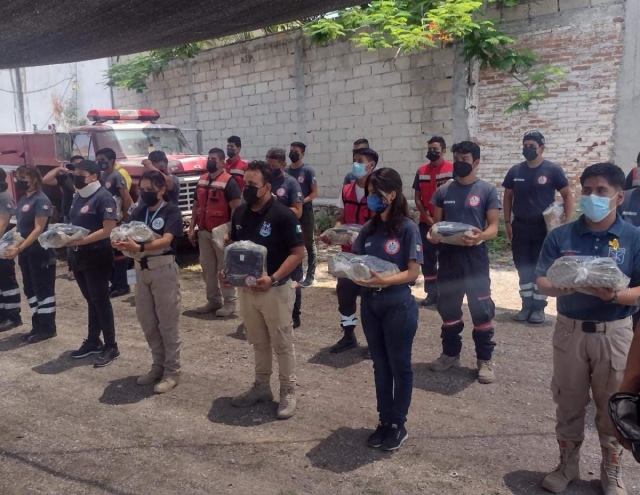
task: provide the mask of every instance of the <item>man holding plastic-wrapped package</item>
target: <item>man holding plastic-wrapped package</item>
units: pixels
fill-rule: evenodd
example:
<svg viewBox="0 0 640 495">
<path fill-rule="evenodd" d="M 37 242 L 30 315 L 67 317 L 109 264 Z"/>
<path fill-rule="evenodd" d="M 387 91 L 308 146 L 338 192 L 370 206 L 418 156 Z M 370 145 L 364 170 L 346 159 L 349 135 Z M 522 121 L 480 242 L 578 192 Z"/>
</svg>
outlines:
<svg viewBox="0 0 640 495">
<path fill-rule="evenodd" d="M 207 166 L 207 173 L 201 176 L 194 193 L 191 222 L 188 236 L 192 244 L 196 245 L 196 225 L 198 228 L 197 237 L 206 290 L 207 302 L 203 306 L 196 308 L 196 312 L 202 314 L 215 312 L 217 317 L 227 317 L 233 315 L 236 310 L 236 293 L 234 287 L 221 286 L 217 273 L 222 269 L 223 257 L 223 251 L 222 246 L 217 244 L 212 236 L 212 231 L 229 222 L 233 211 L 240 203 L 241 190 L 238 184 L 231 174 L 225 171 L 225 156 L 224 151 L 218 148 L 214 148 L 209 151 Z"/>
<path fill-rule="evenodd" d="M 560 166 L 543 158 L 545 147 L 545 138 L 539 131 L 529 131 L 523 137 L 523 154 L 525 161 L 513 166 L 508 172 L 502 184 L 505 189 L 504 198 L 504 215 L 507 237 L 511 243 L 514 263 L 518 272 L 522 309 L 513 316 L 514 321 L 540 324 L 545 321 L 546 296 L 538 292 L 535 279 L 535 269 L 543 242 L 547 234 L 547 227 L 542 213 L 555 201 L 556 191 L 562 195 L 565 221 L 571 221 L 574 203 L 568 180 Z"/>
<path fill-rule="evenodd" d="M 615 211 L 623 200 L 624 172 L 612 163 L 600 163 L 586 168 L 581 176 L 582 194 L 580 204 L 583 214 L 578 220 L 552 230 L 544 242 L 536 270 L 538 288 L 542 294 L 557 298 L 558 315 L 553 338 L 553 375 L 551 387 L 556 408 L 556 434 L 560 450 L 560 463 L 555 470 L 544 478 L 543 487 L 555 493 L 563 491 L 571 481 L 578 479 L 580 450 L 584 437 L 586 408 L 590 401 L 590 391 L 596 406 L 596 425 L 602 450 L 601 482 L 605 495 L 623 495 L 627 493 L 620 477 L 620 460 L 623 450 L 615 436 L 615 430 L 608 413 L 608 398 L 620 388 L 633 335 L 631 316 L 637 311 L 640 298 L 640 230 L 623 220 Z M 589 273 L 589 268 L 581 267 L 581 275 L 604 282 L 600 286 L 581 288 L 591 293 L 576 292 L 575 285 L 556 278 L 559 268 L 563 279 L 571 277 L 571 265 L 565 260 L 550 270 L 555 261 L 565 256 L 583 256 L 613 258 L 619 270 L 603 272 L 601 267 L 596 273 Z M 614 289 L 625 286 L 630 278 L 629 289 Z"/>
<path fill-rule="evenodd" d="M 249 164 L 244 177 L 243 199 L 247 202 L 242 204 L 234 211 L 231 223 L 230 241 L 251 241 L 266 248 L 266 274 L 254 281 L 251 288 L 245 287 L 239 289 L 241 315 L 247 330 L 248 342 L 254 345 L 255 363 L 255 382 L 248 391 L 232 399 L 232 404 L 237 407 L 248 407 L 258 402 L 273 400 L 270 382 L 272 371 L 272 355 L 274 351 L 278 361 L 280 385 L 280 400 L 277 415 L 278 419 L 287 419 L 293 416 L 296 406 L 296 395 L 295 358 L 292 313 L 295 295 L 291 275 L 301 262 L 304 255 L 304 241 L 300 225 L 293 211 L 276 200 L 272 193 L 274 178 L 272 169 L 266 162 L 254 161 Z M 230 272 L 226 266 L 226 275 L 236 278 L 238 274 Z"/>
</svg>

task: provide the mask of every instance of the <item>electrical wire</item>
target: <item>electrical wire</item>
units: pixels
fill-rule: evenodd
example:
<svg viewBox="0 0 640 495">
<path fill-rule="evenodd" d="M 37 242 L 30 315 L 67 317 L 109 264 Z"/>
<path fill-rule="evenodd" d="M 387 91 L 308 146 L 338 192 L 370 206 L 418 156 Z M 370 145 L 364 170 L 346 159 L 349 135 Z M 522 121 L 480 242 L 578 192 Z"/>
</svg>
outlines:
<svg viewBox="0 0 640 495">
<path fill-rule="evenodd" d="M 22 94 L 29 94 L 36 93 L 48 90 L 53 88 L 64 82 L 73 80 L 74 78 L 75 77 L 70 77 L 62 80 L 54 84 L 47 87 L 35 90 L 25 91 L 22 92 Z M 16 91 L 8 90 L 1 88 L 0 87 L 0 92 L 8 93 L 13 94 L 17 94 L 18 92 Z"/>
</svg>

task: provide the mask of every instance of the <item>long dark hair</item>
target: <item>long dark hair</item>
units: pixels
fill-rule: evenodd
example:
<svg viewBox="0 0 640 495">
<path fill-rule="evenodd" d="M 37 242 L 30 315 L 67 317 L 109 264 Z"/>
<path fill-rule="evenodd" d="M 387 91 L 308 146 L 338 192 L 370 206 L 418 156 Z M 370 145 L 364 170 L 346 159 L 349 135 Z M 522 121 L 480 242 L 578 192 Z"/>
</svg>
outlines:
<svg viewBox="0 0 640 495">
<path fill-rule="evenodd" d="M 142 180 L 149 180 L 159 191 L 162 187 L 167 188 L 167 183 L 164 174 L 158 171 L 154 170 L 149 170 L 144 173 L 141 177 L 139 183 L 139 188 L 141 188 L 141 184 Z M 162 197 L 165 202 L 169 202 L 168 191 L 167 189 L 165 193 Z"/>
<path fill-rule="evenodd" d="M 17 168 L 15 172 L 16 176 L 22 176 L 30 178 L 34 182 L 34 186 L 37 191 L 42 191 L 42 177 L 39 171 L 35 166 L 31 165 L 22 165 Z"/>
<path fill-rule="evenodd" d="M 403 186 L 401 177 L 397 171 L 391 168 L 380 168 L 371 173 L 367 180 L 365 188 L 365 193 L 368 197 L 370 186 L 376 194 L 383 193 L 388 194 L 392 192 L 396 193 L 395 199 L 392 201 L 385 233 L 389 235 L 393 234 L 399 237 L 402 233 L 402 225 L 405 219 L 410 217 L 408 204 L 403 192 Z M 381 221 L 381 215 L 375 215 L 370 224 L 370 229 L 367 234 L 373 233 Z"/>
</svg>

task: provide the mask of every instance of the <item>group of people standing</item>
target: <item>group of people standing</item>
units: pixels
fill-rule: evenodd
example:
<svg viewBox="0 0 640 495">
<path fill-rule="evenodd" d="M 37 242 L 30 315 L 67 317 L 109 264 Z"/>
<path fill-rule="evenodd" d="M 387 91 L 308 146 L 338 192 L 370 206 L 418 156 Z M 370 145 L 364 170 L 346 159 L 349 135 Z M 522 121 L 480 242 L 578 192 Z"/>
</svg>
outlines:
<svg viewBox="0 0 640 495">
<path fill-rule="evenodd" d="M 339 353 L 356 347 L 357 297 L 361 297 L 360 318 L 373 363 L 379 424 L 367 440 L 368 446 L 393 452 L 408 439 L 406 424 L 413 389 L 412 346 L 418 324 L 418 306 L 410 290 L 422 269 L 427 296 L 421 306 L 435 306 L 442 320 L 442 354 L 428 366 L 437 373 L 459 365 L 464 327 L 462 304 L 466 295 L 472 322 L 479 382 L 485 384 L 496 381 L 492 362 L 495 306 L 491 296 L 487 241 L 497 236 L 501 208 L 520 281 L 521 310 L 513 317 L 516 321 L 542 324 L 547 297 L 558 297 L 558 315 L 554 337 L 553 397 L 557 405 L 557 433 L 561 464 L 542 481 L 546 489 L 558 494 L 579 476 L 579 454 L 584 435 L 585 414 L 591 391 L 597 408 L 596 423 L 602 448 L 601 483 L 606 495 L 627 494 L 620 476 L 621 447 L 606 409 L 608 397 L 617 390 L 640 391 L 640 364 L 626 362 L 630 347 L 634 356 L 640 355 L 640 338 L 633 338 L 632 318 L 640 304 L 640 202 L 634 192 L 624 192 L 625 176 L 618 166 L 606 162 L 587 167 L 580 176 L 582 215 L 573 222 L 573 196 L 562 168 L 543 158 L 546 142 L 540 131 L 526 132 L 522 141 L 524 161 L 511 168 L 504 179 L 504 207 L 495 186 L 478 178 L 481 150 L 476 143 L 465 141 L 452 145 L 453 163 L 445 161 L 446 143 L 440 136 L 428 140 L 427 163 L 418 168 L 413 185 L 420 222 L 412 220 L 398 171 L 379 166 L 379 156 L 364 139 L 354 142 L 352 171 L 345 179 L 338 201 L 338 224 L 363 225 L 354 245 L 342 246 L 342 251 L 371 255 L 396 264 L 400 272 L 386 277 L 373 272 L 370 280 L 337 280 L 337 295 L 342 337 L 330 350 Z M 250 288 L 238 289 L 239 311 L 255 354 L 255 380 L 250 389 L 232 399 L 233 406 L 244 407 L 273 399 L 270 381 L 274 351 L 278 360 L 280 388 L 279 419 L 291 418 L 296 410 L 294 328 L 300 325 L 300 288 L 314 285 L 315 255 L 312 200 L 319 194 L 313 169 L 303 162 L 306 146 L 298 141 L 290 144 L 288 168 L 284 148 L 270 148 L 264 161 L 246 162 L 240 158 L 241 139 L 231 137 L 226 151 L 213 147 L 194 195 L 190 240 L 199 244 L 208 302 L 196 311 L 226 317 L 236 313 L 236 291 L 227 282 L 223 267 L 223 248 L 213 239 L 212 230 L 230 222 L 227 243 L 248 239 L 267 248 L 266 273 Z M 122 198 L 122 218 L 143 222 L 158 235 L 152 242 L 109 241 L 110 234 L 120 220 L 114 193 L 123 189 L 108 153 L 98 152 L 98 161 L 78 160 L 73 167 L 74 194 L 68 214 L 70 222 L 91 231 L 85 239 L 70 244 L 70 266 L 89 307 L 88 337 L 71 358 L 99 354 L 95 366 L 105 366 L 118 356 L 109 285 L 115 250 L 135 255 L 137 315 L 152 353 L 152 368 L 137 381 L 162 393 L 176 386 L 180 375 L 180 341 L 178 329 L 180 290 L 174 243 L 182 233 L 182 215 L 170 196 L 177 188 L 161 152 L 151 153 L 140 183 L 140 199 L 129 215 L 130 198 Z M 32 330 L 23 338 L 32 344 L 55 336 L 55 261 L 52 253 L 36 243 L 52 215 L 51 203 L 41 190 L 42 179 L 34 167 L 18 168 L 16 187 L 25 192 L 16 206 L 1 187 L 6 177 L 0 174 L 0 234 L 8 227 L 8 217 L 16 208 L 17 230 L 26 240 L 0 263 L 1 331 L 20 325 L 19 299 L 12 261 L 17 256 L 32 316 Z M 545 275 L 555 260 L 566 255 L 609 256 L 632 281 L 625 290 L 593 288 L 590 295 L 552 286 Z M 438 243 L 432 227 L 443 220 L 471 225 L 462 246 Z M 542 213 L 554 201 L 558 192 L 563 200 L 565 223 L 548 234 Z M 306 277 L 301 269 L 306 247 L 308 258 Z"/>
</svg>

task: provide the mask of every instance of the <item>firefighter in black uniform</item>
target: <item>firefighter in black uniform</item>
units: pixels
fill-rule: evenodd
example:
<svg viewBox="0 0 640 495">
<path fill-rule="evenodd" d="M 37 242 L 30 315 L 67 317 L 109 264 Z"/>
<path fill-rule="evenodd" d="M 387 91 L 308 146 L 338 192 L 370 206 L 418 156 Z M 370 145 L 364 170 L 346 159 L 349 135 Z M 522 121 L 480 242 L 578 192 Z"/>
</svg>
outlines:
<svg viewBox="0 0 640 495">
<path fill-rule="evenodd" d="M 566 221 L 571 221 L 574 202 L 567 178 L 560 166 L 543 158 L 545 147 L 545 138 L 539 131 L 530 131 L 523 136 L 523 154 L 525 161 L 513 166 L 508 172 L 502 184 L 505 188 L 504 199 L 504 214 L 507 237 L 511 241 L 514 263 L 518 272 L 522 309 L 512 318 L 516 321 L 521 322 L 528 321 L 533 324 L 542 324 L 545 320 L 546 296 L 537 291 L 535 269 L 542 246 L 547 234 L 547 227 L 542 213 L 555 199 L 558 190 L 563 198 Z"/>
<path fill-rule="evenodd" d="M 20 305 L 20 293 L 15 271 L 15 261 L 0 258 L 0 332 L 5 332 L 22 325 Z M 15 214 L 15 203 L 11 195 L 7 192 L 8 186 L 6 179 L 6 172 L 0 168 L 0 237 L 2 237 L 8 229 L 11 216 Z"/>
<path fill-rule="evenodd" d="M 476 349 L 479 383 L 492 383 L 495 379 L 491 358 L 495 344 L 492 340 L 494 332 L 492 321 L 496 310 L 490 294 L 489 257 L 486 242 L 497 235 L 501 205 L 496 187 L 477 178 L 476 174 L 480 159 L 480 147 L 473 142 L 465 141 L 453 146 L 454 164 L 454 180 L 447 183 L 437 190 L 431 201 L 435 208 L 434 219 L 436 223 L 443 221 L 464 223 L 473 226 L 473 234 L 463 236 L 464 246 L 442 244 L 439 251 L 437 283 L 439 294 L 437 309 L 443 321 L 441 335 L 443 347 L 442 355 L 428 366 L 434 371 L 443 371 L 459 364 L 462 345 L 461 334 L 464 328 L 462 305 L 463 299 L 466 294 L 474 328 L 472 334 Z M 433 226 L 428 235 L 428 241 L 434 242 L 431 233 Z"/>
<path fill-rule="evenodd" d="M 16 215 L 18 232 L 25 240 L 19 247 L 9 248 L 7 258 L 11 259 L 18 258 L 23 280 L 23 289 L 32 314 L 32 331 L 22 336 L 23 340 L 33 344 L 56 336 L 56 309 L 55 286 L 56 262 L 53 250 L 43 248 L 38 241 L 38 236 L 45 231 L 52 214 L 52 205 L 49 199 L 42 191 L 42 178 L 36 167 L 29 165 L 21 165 L 16 171 L 16 189 L 25 193 L 18 201 Z"/>
</svg>

